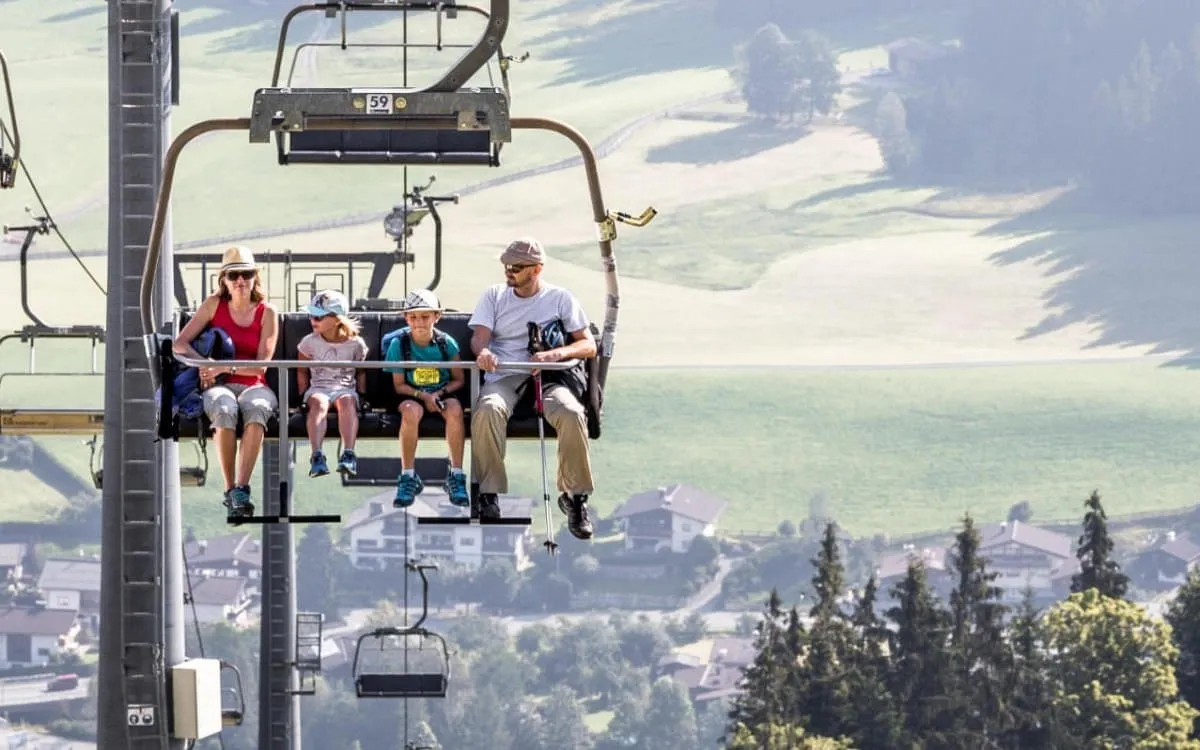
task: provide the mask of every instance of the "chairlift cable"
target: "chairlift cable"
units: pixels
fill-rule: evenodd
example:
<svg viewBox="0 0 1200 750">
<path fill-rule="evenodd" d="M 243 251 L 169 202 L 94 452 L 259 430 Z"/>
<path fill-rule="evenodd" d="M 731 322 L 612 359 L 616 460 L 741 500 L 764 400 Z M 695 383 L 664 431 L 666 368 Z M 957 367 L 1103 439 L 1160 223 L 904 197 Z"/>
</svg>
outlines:
<svg viewBox="0 0 1200 750">
<path fill-rule="evenodd" d="M 92 282 L 103 295 L 107 296 L 107 292 L 69 242 L 54 219 L 39 190 L 27 166 L 27 159 L 23 158 L 17 163 L 28 181 L 43 214 L 48 221 L 50 226 L 71 255 L 79 264 Z M 7 128 L 0 121 L 0 129 L 7 133 Z"/>
<path fill-rule="evenodd" d="M 409 526 L 411 519 L 408 512 L 406 508 L 402 512 L 404 516 L 405 573 L 403 586 L 404 616 L 404 629 L 407 630 L 409 623 L 408 615 L 409 603 L 409 553 L 411 549 L 409 541 Z M 404 739 L 406 748 L 410 745 L 409 728 L 409 699 L 404 698 Z M 408 674 L 408 637 L 404 637 L 404 672 Z"/>
</svg>

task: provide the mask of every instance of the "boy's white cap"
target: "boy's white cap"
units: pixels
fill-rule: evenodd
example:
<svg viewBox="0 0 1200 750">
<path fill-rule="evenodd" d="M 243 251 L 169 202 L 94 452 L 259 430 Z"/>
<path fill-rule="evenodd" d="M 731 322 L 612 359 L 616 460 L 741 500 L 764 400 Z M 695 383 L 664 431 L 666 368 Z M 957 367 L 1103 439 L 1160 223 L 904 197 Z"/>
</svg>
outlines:
<svg viewBox="0 0 1200 750">
<path fill-rule="evenodd" d="M 417 289 L 410 293 L 405 300 L 403 311 L 408 312 L 429 311 L 438 312 L 442 312 L 442 308 L 437 297 L 431 290 L 425 289 Z"/>
</svg>

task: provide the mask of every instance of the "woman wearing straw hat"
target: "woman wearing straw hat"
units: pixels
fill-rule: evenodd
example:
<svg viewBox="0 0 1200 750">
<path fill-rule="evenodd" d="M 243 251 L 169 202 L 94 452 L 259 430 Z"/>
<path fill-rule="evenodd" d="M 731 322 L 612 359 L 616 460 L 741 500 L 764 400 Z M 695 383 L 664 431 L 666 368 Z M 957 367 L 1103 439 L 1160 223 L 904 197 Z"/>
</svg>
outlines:
<svg viewBox="0 0 1200 750">
<path fill-rule="evenodd" d="M 212 425 L 225 487 L 224 501 L 231 524 L 254 514 L 249 483 L 259 454 L 268 421 L 277 412 L 277 396 L 265 383 L 266 368 L 215 365 L 200 369 L 200 385 L 203 392 L 205 412 Z M 234 246 L 224 252 L 219 279 L 219 291 L 205 300 L 174 341 L 174 352 L 188 357 L 201 358 L 191 345 L 208 325 L 223 329 L 234 342 L 235 360 L 269 360 L 273 358 L 278 334 L 278 313 L 274 306 L 266 301 L 253 255 L 247 247 Z M 243 423 L 243 434 L 239 451 L 236 435 L 239 413 Z"/>
</svg>

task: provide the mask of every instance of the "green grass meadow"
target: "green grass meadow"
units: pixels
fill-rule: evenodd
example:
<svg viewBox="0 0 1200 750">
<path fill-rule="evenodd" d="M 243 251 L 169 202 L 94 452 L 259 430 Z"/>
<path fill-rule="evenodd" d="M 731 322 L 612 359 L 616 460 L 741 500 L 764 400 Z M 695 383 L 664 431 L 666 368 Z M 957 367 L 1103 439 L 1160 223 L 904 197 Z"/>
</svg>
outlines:
<svg viewBox="0 0 1200 750">
<path fill-rule="evenodd" d="M 731 502 L 719 526 L 730 531 L 772 531 L 780 521 L 804 519 L 812 493 L 824 490 L 835 517 L 854 534 L 904 534 L 952 526 L 965 510 L 984 522 L 1002 519 L 1011 504 L 1029 500 L 1039 519 L 1071 518 L 1092 488 L 1100 489 L 1111 515 L 1188 507 L 1195 502 L 1194 466 L 1200 461 L 1200 393 L 1189 370 L 1137 364 L 1097 364 L 860 371 L 761 370 L 749 378 L 735 370 L 612 370 L 603 437 L 594 444 L 597 511 L 605 515 L 631 493 L 683 480 Z M 35 379 L 15 385 L 5 382 L 0 405 L 99 406 L 99 390 L 64 380 Z M 348 512 L 375 492 L 342 488 L 334 477 L 311 480 L 303 473 L 309 450 L 300 447 L 295 494 L 298 509 Z M 0 518 L 30 520 L 44 516 L 63 500 L 24 471 L 0 473 L 7 499 Z M 213 455 L 209 488 L 184 489 L 185 521 L 200 533 L 215 534 L 225 528 L 219 501 L 219 475 Z M 537 442 L 512 443 L 509 462 L 512 491 L 540 496 Z M 39 438 L 66 464 L 85 476 L 88 452 L 80 437 Z M 360 447 L 364 456 L 390 453 L 395 444 L 375 440 Z M 181 463 L 194 464 L 194 447 L 180 444 Z M 427 440 L 421 453 L 437 454 L 442 446 Z"/>
</svg>

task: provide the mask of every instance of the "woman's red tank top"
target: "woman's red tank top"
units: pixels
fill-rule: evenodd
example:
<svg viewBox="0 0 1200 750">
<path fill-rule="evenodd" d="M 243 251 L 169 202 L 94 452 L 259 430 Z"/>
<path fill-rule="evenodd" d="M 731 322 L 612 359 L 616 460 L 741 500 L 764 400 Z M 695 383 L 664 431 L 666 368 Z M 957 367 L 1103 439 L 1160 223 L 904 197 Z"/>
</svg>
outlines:
<svg viewBox="0 0 1200 750">
<path fill-rule="evenodd" d="M 224 329 L 233 341 L 236 360 L 253 360 L 258 358 L 258 351 L 263 327 L 262 320 L 266 305 L 260 302 L 254 312 L 253 321 L 250 326 L 241 326 L 233 318 L 229 308 L 229 300 L 220 299 L 210 325 Z M 226 375 L 226 382 L 231 384 L 256 385 L 265 383 L 265 375 Z"/>
</svg>

